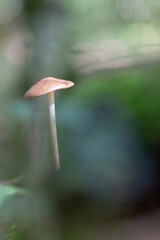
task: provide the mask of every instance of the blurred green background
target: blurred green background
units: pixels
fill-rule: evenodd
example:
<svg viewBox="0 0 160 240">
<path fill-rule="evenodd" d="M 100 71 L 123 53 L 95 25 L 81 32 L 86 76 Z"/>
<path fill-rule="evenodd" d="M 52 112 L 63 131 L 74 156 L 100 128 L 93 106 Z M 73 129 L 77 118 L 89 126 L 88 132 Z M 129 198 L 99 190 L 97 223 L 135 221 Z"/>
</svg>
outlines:
<svg viewBox="0 0 160 240">
<path fill-rule="evenodd" d="M 16 0 L 0 0 L 0 182 L 0 239 L 54 240 L 102 240 L 159 239 L 160 235 L 159 223 L 160 219 L 160 161 L 160 46 L 160 0 L 154 0 Z M 76 84 L 73 88 L 56 92 L 56 103 L 57 125 L 61 167 L 61 171 L 55 171 L 53 161 L 50 139 L 48 109 L 48 100 L 46 96 L 30 100 L 24 100 L 23 96 L 29 87 L 41 79 L 49 76 L 70 80 Z M 22 232 L 22 236 L 16 237 L 14 231 Z"/>
</svg>

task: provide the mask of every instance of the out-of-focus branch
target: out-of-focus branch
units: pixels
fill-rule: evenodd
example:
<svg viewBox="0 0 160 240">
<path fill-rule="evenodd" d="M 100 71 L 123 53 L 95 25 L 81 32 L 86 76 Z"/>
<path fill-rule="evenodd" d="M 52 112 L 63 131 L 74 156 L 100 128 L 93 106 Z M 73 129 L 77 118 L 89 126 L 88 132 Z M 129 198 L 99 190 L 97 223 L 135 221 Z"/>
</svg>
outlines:
<svg viewBox="0 0 160 240">
<path fill-rule="evenodd" d="M 116 69 L 137 66 L 145 64 L 149 64 L 160 60 L 160 44 L 139 45 L 131 48 L 115 40 L 111 41 L 110 41 L 95 43 L 97 44 L 91 43 L 82 43 L 76 46 L 73 50 L 78 50 L 78 53 L 75 53 L 73 57 L 74 59 L 74 63 L 75 69 L 81 73 L 90 73 L 95 71 Z"/>
<path fill-rule="evenodd" d="M 9 180 L 3 181 L 5 182 L 0 182 L 0 186 L 2 186 L 12 184 L 16 184 L 20 182 L 21 182 L 24 177 L 24 173 L 23 175 L 21 175 L 16 178 Z"/>
</svg>

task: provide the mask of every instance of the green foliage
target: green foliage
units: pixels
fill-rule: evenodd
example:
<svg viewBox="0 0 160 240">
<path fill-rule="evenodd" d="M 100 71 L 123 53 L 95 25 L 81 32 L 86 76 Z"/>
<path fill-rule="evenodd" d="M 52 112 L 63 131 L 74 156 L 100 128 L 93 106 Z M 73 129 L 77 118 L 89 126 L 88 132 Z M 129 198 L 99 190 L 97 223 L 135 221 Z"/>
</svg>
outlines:
<svg viewBox="0 0 160 240">
<path fill-rule="evenodd" d="M 21 225 L 18 223 L 14 223 L 16 224 L 13 224 L 9 230 L 8 239 L 9 240 L 23 240 L 24 239 L 23 236 L 23 231 Z"/>
</svg>

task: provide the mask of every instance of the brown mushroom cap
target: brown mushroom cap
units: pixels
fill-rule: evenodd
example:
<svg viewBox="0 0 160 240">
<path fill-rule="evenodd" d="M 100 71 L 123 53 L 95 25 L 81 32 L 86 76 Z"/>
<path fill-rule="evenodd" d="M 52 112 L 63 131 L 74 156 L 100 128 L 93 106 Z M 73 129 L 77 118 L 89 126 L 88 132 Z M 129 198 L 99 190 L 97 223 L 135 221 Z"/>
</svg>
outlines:
<svg viewBox="0 0 160 240">
<path fill-rule="evenodd" d="M 69 88 L 73 86 L 74 84 L 73 82 L 65 80 L 53 78 L 52 77 L 48 77 L 41 80 L 35 84 L 28 90 L 24 96 L 25 100 L 27 98 L 32 98 L 37 97 L 42 95 L 47 94 L 53 91 L 61 89 Z"/>
</svg>

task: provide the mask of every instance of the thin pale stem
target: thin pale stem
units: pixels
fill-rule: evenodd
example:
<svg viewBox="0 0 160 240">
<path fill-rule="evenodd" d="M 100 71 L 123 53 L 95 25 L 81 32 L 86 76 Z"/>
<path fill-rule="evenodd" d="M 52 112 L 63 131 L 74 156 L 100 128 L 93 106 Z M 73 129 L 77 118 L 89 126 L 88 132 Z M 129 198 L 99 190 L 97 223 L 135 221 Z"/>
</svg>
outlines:
<svg viewBox="0 0 160 240">
<path fill-rule="evenodd" d="M 59 158 L 58 143 L 57 136 L 56 123 L 55 106 L 54 96 L 54 92 L 52 92 L 48 94 L 49 106 L 50 123 L 51 138 L 52 144 L 53 156 L 55 161 L 55 165 L 56 169 L 60 169 L 60 162 Z"/>
</svg>

